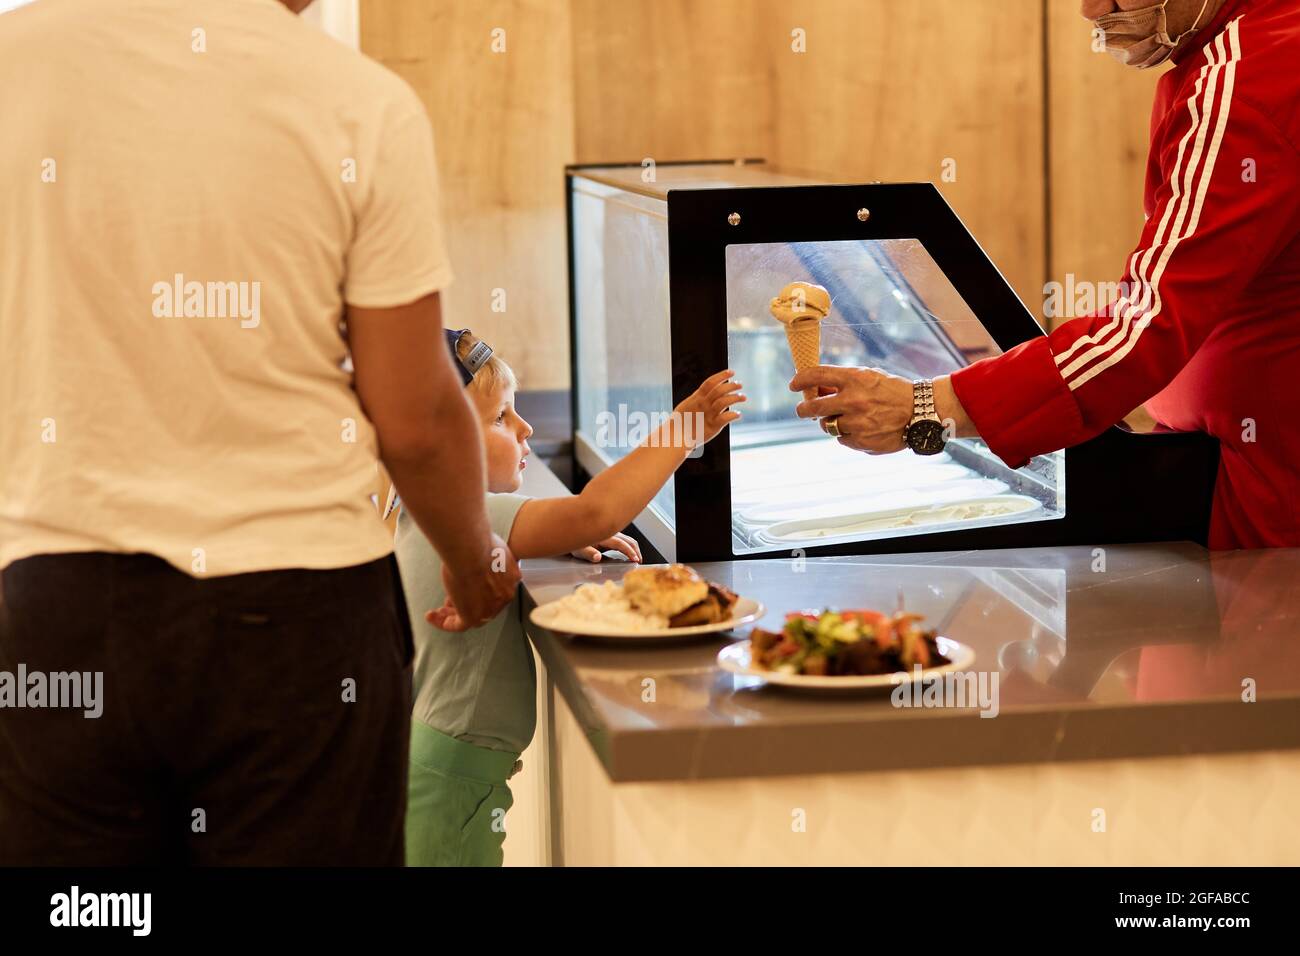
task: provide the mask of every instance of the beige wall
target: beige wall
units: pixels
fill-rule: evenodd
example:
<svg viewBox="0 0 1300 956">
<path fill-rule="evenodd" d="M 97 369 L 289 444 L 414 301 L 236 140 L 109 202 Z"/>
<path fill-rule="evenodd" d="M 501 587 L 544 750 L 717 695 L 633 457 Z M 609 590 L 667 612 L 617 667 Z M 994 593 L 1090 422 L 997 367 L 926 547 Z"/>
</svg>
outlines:
<svg viewBox="0 0 1300 956">
<path fill-rule="evenodd" d="M 522 388 L 568 387 L 567 264 L 563 201 L 563 166 L 573 160 L 574 128 L 571 15 L 568 0 L 363 0 L 361 7 L 361 48 L 407 79 L 424 100 L 433 122 L 443 191 L 443 212 L 456 279 L 443 298 L 444 321 L 451 327 L 470 327 L 500 350 L 520 375 Z M 505 53 L 492 52 L 493 30 L 504 29 Z M 504 290 L 504 311 L 493 311 L 501 298 L 494 290 Z"/>
<path fill-rule="evenodd" d="M 1043 284 L 1068 272 L 1092 281 L 1116 281 L 1141 224 L 1140 193 L 1152 80 L 1090 51 L 1088 28 L 1067 0 L 394 0 L 361 0 L 361 47 L 409 80 L 429 107 L 437 140 L 451 250 L 458 278 L 445 299 L 447 322 L 481 330 L 521 372 L 525 388 L 567 387 L 567 299 L 562 168 L 565 163 L 754 156 L 840 180 L 928 180 L 936 183 L 1033 312 L 1041 309 Z M 495 289 L 505 289 L 505 312 L 491 310 Z"/>
</svg>

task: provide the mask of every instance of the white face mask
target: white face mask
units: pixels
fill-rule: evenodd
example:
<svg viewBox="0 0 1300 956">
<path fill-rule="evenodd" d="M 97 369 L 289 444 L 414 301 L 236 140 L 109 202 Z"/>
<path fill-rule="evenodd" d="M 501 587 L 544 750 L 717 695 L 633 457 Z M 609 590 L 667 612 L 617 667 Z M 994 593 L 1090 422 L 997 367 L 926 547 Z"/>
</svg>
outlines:
<svg viewBox="0 0 1300 956">
<path fill-rule="evenodd" d="M 1093 23 L 1103 31 L 1106 51 L 1122 63 L 1143 69 L 1160 64 L 1167 60 L 1182 41 L 1193 34 L 1198 28 L 1210 0 L 1205 0 L 1192 26 L 1177 38 L 1169 38 L 1165 8 L 1169 0 L 1164 0 L 1160 4 L 1128 11 L 1118 10 L 1098 18 Z"/>
</svg>

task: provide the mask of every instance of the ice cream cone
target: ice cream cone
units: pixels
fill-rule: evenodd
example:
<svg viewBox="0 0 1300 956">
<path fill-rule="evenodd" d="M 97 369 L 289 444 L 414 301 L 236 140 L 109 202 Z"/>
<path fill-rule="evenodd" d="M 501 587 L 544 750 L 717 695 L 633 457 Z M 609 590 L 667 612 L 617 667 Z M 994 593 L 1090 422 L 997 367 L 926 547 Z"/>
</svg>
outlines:
<svg viewBox="0 0 1300 956">
<path fill-rule="evenodd" d="M 796 371 L 820 365 L 820 325 L 829 313 L 830 297 L 826 289 L 818 285 L 799 281 L 787 284 L 770 303 L 771 314 L 785 326 L 788 343 Z M 803 390 L 805 401 L 817 397 L 817 389 L 813 387 Z"/>
<path fill-rule="evenodd" d="M 796 372 L 820 365 L 820 321 L 812 319 L 796 323 L 787 324 L 785 328 L 789 348 L 793 359 Z M 806 401 L 817 397 L 817 387 L 802 390 Z"/>
</svg>

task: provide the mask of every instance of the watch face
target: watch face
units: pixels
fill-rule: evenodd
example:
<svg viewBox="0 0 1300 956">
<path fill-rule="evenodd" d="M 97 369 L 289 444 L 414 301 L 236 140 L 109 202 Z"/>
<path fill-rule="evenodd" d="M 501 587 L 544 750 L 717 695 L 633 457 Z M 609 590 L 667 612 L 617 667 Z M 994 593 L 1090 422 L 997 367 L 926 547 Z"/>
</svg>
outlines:
<svg viewBox="0 0 1300 956">
<path fill-rule="evenodd" d="M 945 448 L 944 426 L 941 422 L 927 419 L 911 423 L 907 430 L 906 440 L 909 447 L 917 454 L 926 455 L 938 454 Z"/>
</svg>

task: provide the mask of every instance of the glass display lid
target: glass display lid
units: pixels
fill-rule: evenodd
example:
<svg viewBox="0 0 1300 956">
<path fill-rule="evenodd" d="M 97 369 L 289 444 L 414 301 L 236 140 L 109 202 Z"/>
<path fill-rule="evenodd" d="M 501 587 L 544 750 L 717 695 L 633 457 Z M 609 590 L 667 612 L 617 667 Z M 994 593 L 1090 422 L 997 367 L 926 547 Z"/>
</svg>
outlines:
<svg viewBox="0 0 1300 956">
<path fill-rule="evenodd" d="M 830 309 L 820 325 L 820 362 L 825 365 L 876 367 L 912 380 L 942 376 L 1002 351 L 916 238 L 902 238 L 729 245 L 726 250 L 727 365 L 736 370 L 750 397 L 743 420 L 732 426 L 729 463 L 734 540 L 736 552 L 784 550 L 1062 517 L 1065 513 L 1064 452 L 1046 456 L 1017 471 L 1008 468 L 977 440 L 951 439 L 941 454 L 923 457 L 908 450 L 877 456 L 850 450 L 822 432 L 814 421 L 796 418 L 794 408 L 804 397 L 787 388 L 795 370 L 785 327 L 770 315 L 770 299 L 790 280 L 811 282 L 830 292 Z"/>
</svg>

